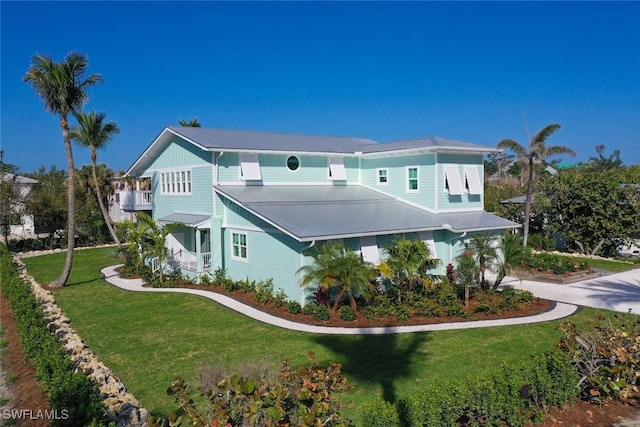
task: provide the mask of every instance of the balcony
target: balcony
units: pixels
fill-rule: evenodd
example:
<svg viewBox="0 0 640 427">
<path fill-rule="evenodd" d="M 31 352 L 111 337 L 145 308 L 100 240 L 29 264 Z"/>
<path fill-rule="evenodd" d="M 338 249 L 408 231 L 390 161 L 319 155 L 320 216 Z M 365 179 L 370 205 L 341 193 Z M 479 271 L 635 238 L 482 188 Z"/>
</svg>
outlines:
<svg viewBox="0 0 640 427">
<path fill-rule="evenodd" d="M 152 195 L 151 191 L 121 191 L 116 193 L 116 200 L 119 204 L 121 209 L 126 212 L 143 211 L 148 211 L 152 210 Z"/>
</svg>

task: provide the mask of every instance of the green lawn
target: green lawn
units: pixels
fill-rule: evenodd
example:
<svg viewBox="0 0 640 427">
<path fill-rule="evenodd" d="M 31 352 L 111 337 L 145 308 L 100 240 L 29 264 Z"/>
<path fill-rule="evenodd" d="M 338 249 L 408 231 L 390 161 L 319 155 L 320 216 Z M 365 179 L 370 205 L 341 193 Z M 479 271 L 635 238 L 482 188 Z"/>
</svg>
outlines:
<svg viewBox="0 0 640 427">
<path fill-rule="evenodd" d="M 555 327 L 558 322 L 531 325 L 381 336 L 334 336 L 293 332 L 260 323 L 198 296 L 166 293 L 140 293 L 123 291 L 103 281 L 98 270 L 105 265 L 118 263 L 112 248 L 77 252 L 69 286 L 54 291 L 55 298 L 70 319 L 73 326 L 99 358 L 118 374 L 131 392 L 155 415 L 165 416 L 175 408 L 172 400 L 165 392 L 174 376 L 179 375 L 195 384 L 198 369 L 206 365 L 213 364 L 233 369 L 247 363 L 265 360 L 276 368 L 281 359 L 288 358 L 295 364 L 305 363 L 308 351 L 314 351 L 319 361 L 338 361 L 343 363 L 343 371 L 355 387 L 343 400 L 352 404 L 379 396 L 391 401 L 418 392 L 422 384 L 438 376 L 446 380 L 474 375 L 505 363 L 512 365 L 527 363 L 532 356 L 552 348 L 558 337 Z M 25 259 L 30 272 L 40 284 L 55 278 L 64 262 L 64 254 Z M 597 311 L 585 309 L 571 319 L 577 323 L 586 322 Z M 349 414 L 355 418 L 357 411 L 353 409 Z M 598 311 L 601 315 L 612 315 L 605 311 Z"/>
</svg>

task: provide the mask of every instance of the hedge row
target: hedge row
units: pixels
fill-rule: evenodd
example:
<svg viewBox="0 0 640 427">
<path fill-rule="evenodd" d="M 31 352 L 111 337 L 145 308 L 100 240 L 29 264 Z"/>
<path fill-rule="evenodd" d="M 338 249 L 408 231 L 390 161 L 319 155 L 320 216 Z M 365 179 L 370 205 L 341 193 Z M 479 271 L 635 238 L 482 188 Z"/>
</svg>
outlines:
<svg viewBox="0 0 640 427">
<path fill-rule="evenodd" d="M 552 408 L 566 403 L 579 396 L 578 376 L 568 356 L 564 353 L 554 351 L 535 357 L 531 364 L 518 370 L 505 367 L 487 376 L 478 378 L 470 377 L 463 381 L 444 383 L 440 381 L 432 382 L 418 394 L 401 400 L 394 405 L 380 400 L 363 404 L 361 411 L 361 425 L 369 427 L 400 427 L 427 426 L 431 427 L 472 426 L 498 427 L 507 426 L 521 426 L 531 420 L 538 420 Z"/>
<path fill-rule="evenodd" d="M 12 262 L 11 256 L 4 245 L 0 245 L 0 266 L 1 274 L 0 289 L 11 307 L 25 356 L 35 366 L 37 378 L 49 396 L 49 404 L 54 413 L 58 414 L 57 419 L 51 421 L 51 426 L 81 426 L 102 421 L 105 410 L 97 385 L 82 373 L 75 372 L 73 364 L 60 343 L 48 330 L 40 307 L 27 282 L 22 279 Z"/>
</svg>

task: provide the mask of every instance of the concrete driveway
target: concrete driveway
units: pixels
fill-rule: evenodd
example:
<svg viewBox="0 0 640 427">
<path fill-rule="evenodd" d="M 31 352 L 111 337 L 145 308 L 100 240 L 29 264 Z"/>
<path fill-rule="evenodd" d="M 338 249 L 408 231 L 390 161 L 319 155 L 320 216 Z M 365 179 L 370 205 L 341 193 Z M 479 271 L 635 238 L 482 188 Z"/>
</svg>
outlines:
<svg viewBox="0 0 640 427">
<path fill-rule="evenodd" d="M 621 312 L 631 312 L 635 314 L 640 314 L 640 268 L 630 271 L 605 275 L 601 277 L 565 285 L 537 282 L 508 277 L 503 281 L 503 285 L 510 285 L 518 289 L 528 290 L 538 297 L 578 305 L 604 309 Z"/>
</svg>

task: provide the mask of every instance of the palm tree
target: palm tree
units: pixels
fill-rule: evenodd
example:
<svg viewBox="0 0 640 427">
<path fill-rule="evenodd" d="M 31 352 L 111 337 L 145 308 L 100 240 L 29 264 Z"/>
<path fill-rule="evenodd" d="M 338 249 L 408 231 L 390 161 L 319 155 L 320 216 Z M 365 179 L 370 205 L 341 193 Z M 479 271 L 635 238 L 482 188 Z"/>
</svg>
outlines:
<svg viewBox="0 0 640 427">
<path fill-rule="evenodd" d="M 180 119 L 179 122 L 179 124 L 183 127 L 201 127 L 201 125 L 198 121 L 197 117 L 192 119 L 188 122 L 184 119 Z"/>
<path fill-rule="evenodd" d="M 328 242 L 315 249 L 313 264 L 302 266 L 297 273 L 302 275 L 301 286 L 305 287 L 315 283 L 321 290 L 330 291 L 335 288 L 338 292 L 332 310 L 337 311 L 344 296 L 349 297 L 351 307 L 355 312 L 357 308 L 355 297 L 360 296 L 367 298 L 371 296 L 374 288 L 370 281 L 374 274 L 372 264 L 364 261 L 358 254 L 346 248 L 342 242 Z"/>
<path fill-rule="evenodd" d="M 163 226 L 159 224 L 150 216 L 140 212 L 137 217 L 139 222 L 141 223 L 140 227 L 144 230 L 144 236 L 142 240 L 142 258 L 149 256 L 157 258 L 160 267 L 159 274 L 160 283 L 162 283 L 164 278 L 164 273 L 163 269 L 167 256 L 167 249 L 165 246 L 166 239 L 175 229 L 185 225 L 181 223 L 170 223 Z"/>
<path fill-rule="evenodd" d="M 474 258 L 477 263 L 479 276 L 477 281 L 483 289 L 487 289 L 487 285 L 485 279 L 485 272 L 492 265 L 498 261 L 497 246 L 497 237 L 489 233 L 482 233 L 473 235 L 465 246 L 465 253 L 469 253 Z"/>
<path fill-rule="evenodd" d="M 501 247 L 502 256 L 497 265 L 497 276 L 492 289 L 495 291 L 511 269 L 516 268 L 522 265 L 522 261 L 526 260 L 529 256 L 531 252 L 530 248 L 522 247 L 520 244 L 520 237 L 516 234 L 505 234 L 502 239 Z"/>
<path fill-rule="evenodd" d="M 566 154 L 575 157 L 577 153 L 565 146 L 547 146 L 546 141 L 551 135 L 561 127 L 559 124 L 550 124 L 545 127 L 536 133 L 533 138 L 528 144 L 528 149 L 512 139 L 504 139 L 497 144 L 498 149 L 508 149 L 516 153 L 517 157 L 517 161 L 524 165 L 528 173 L 523 238 L 523 246 L 526 247 L 528 238 L 532 203 L 533 199 L 535 168 L 544 163 L 548 157 L 556 155 Z"/>
<path fill-rule="evenodd" d="M 97 150 L 105 148 L 114 135 L 120 132 L 115 122 L 111 122 L 103 123 L 106 116 L 104 113 L 98 113 L 92 112 L 88 114 L 81 113 L 77 115 L 79 126 L 72 128 L 70 132 L 70 138 L 80 145 L 89 148 L 91 152 L 91 161 L 93 182 L 100 209 L 104 218 L 110 233 L 115 243 L 120 247 L 120 242 L 114 228 L 112 220 L 104 204 L 96 170 Z"/>
<path fill-rule="evenodd" d="M 438 259 L 432 258 L 429 248 L 424 241 L 408 239 L 404 236 L 397 236 L 393 241 L 391 245 L 385 248 L 387 255 L 386 259 L 379 265 L 378 269 L 385 278 L 390 279 L 397 286 L 406 281 L 409 288 L 421 287 L 425 285 L 425 278 L 430 282 L 434 282 L 439 280 L 439 276 L 426 274 L 428 270 L 433 267 L 438 266 L 442 262 Z M 397 297 L 401 298 L 400 292 Z"/>
<path fill-rule="evenodd" d="M 69 114 L 75 115 L 81 112 L 83 106 L 88 99 L 87 89 L 96 83 L 102 81 L 102 77 L 98 74 L 92 74 L 83 80 L 83 76 L 88 66 L 88 61 L 85 55 L 73 52 L 68 54 L 62 62 L 56 63 L 47 55 L 34 55 L 31 66 L 27 71 L 22 80 L 31 84 L 37 94 L 44 102 L 45 110 L 60 117 L 59 121 L 66 153 L 68 168 L 68 181 L 67 196 L 68 212 L 67 229 L 68 245 L 65 263 L 62 274 L 48 286 L 59 287 L 66 285 L 73 264 L 73 251 L 75 247 L 75 202 L 74 165 L 72 149 L 69 133 L 69 125 L 68 118 Z"/>
</svg>

